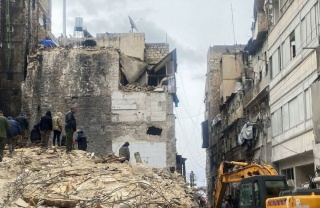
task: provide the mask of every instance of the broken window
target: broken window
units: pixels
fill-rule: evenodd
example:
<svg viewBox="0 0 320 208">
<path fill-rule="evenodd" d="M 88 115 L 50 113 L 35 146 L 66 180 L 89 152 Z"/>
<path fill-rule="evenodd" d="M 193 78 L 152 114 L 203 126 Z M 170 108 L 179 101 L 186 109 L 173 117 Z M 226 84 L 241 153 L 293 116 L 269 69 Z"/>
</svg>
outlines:
<svg viewBox="0 0 320 208">
<path fill-rule="evenodd" d="M 295 35 L 295 31 L 293 31 L 290 35 L 290 49 L 291 59 L 295 57 L 296 55 L 296 50 Z"/>
<path fill-rule="evenodd" d="M 149 72 L 149 76 L 148 85 L 151 86 L 156 86 L 160 85 L 161 81 L 163 85 L 167 85 L 167 83 L 164 79 L 166 76 L 166 67 L 162 67 L 161 69 L 156 72 L 152 71 Z"/>
<path fill-rule="evenodd" d="M 157 128 L 157 127 L 152 126 L 147 129 L 147 134 L 150 135 L 156 135 L 160 136 L 162 132 L 162 129 L 161 128 Z"/>
</svg>

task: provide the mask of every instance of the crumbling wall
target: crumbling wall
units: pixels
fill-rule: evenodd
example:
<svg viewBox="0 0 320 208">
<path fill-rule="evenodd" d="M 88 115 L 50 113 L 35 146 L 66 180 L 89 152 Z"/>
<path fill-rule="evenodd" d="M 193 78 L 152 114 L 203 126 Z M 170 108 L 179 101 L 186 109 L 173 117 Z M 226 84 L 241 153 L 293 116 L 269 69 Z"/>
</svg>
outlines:
<svg viewBox="0 0 320 208">
<path fill-rule="evenodd" d="M 126 141 L 130 141 L 130 147 L 134 149 L 142 143 L 165 145 L 162 156 L 166 164 L 157 166 L 162 167 L 166 166 L 175 167 L 176 159 L 175 128 L 175 118 L 173 112 L 173 96 L 166 91 L 157 92 L 149 91 L 142 91 L 138 92 L 132 91 L 126 92 L 121 89 L 119 85 L 120 73 L 120 56 L 117 50 L 112 48 L 99 50 L 87 49 L 73 49 L 69 50 L 68 49 L 47 49 L 34 55 L 29 57 L 28 74 L 26 81 L 23 84 L 23 110 L 31 115 L 31 124 L 35 125 L 48 109 L 54 114 L 60 111 L 64 114 L 68 111 L 71 106 L 75 105 L 79 108 L 76 116 L 78 128 L 84 131 L 89 141 L 88 147 L 88 151 L 93 151 L 98 155 L 106 155 L 112 151 L 112 144 L 122 145 Z M 139 150 L 142 157 L 148 157 L 143 148 Z M 160 131 L 153 131 L 151 127 L 162 130 Z M 116 153 L 118 149 L 113 149 Z"/>
<path fill-rule="evenodd" d="M 156 64 L 169 53 L 169 44 L 163 43 L 146 43 L 145 46 L 145 62 L 149 64 Z"/>
<path fill-rule="evenodd" d="M 112 134 L 113 142 L 120 144 L 122 144 L 127 141 L 134 147 L 139 144 L 137 142 L 142 142 L 154 143 L 158 142 L 166 144 L 164 156 L 166 158 L 166 162 L 165 166 L 175 167 L 176 154 L 175 133 L 175 118 L 173 112 L 173 96 L 165 92 L 132 92 L 112 91 L 112 120 L 113 124 L 112 129 Z M 142 148 L 140 152 L 142 158 L 148 156 L 151 164 L 156 164 L 156 167 L 162 167 L 155 161 L 153 161 L 152 155 L 148 154 Z M 153 127 L 160 130 L 157 131 L 152 128 Z M 113 150 L 117 153 L 117 149 Z"/>
<path fill-rule="evenodd" d="M 105 154 L 111 151 L 111 100 L 110 91 L 118 89 L 119 55 L 115 50 L 99 50 L 94 51 L 78 50 L 63 50 L 56 49 L 49 51 L 43 51 L 41 55 L 34 59 L 29 65 L 27 78 L 23 85 L 23 107 L 25 111 L 31 114 L 31 124 L 36 124 L 44 113 L 49 109 L 54 114 L 60 111 L 64 114 L 68 111 L 71 106 L 76 105 L 78 109 L 76 116 L 78 128 L 84 130 L 88 137 L 89 143 L 89 151 L 94 151 L 98 154 Z"/>
</svg>

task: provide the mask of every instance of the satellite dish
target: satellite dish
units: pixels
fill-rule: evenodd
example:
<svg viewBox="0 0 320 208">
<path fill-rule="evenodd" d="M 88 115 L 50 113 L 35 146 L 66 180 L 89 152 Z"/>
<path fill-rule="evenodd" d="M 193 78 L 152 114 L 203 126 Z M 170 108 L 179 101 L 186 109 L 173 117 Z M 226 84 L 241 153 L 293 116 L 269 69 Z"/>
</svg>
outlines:
<svg viewBox="0 0 320 208">
<path fill-rule="evenodd" d="M 44 22 L 43 18 L 40 17 L 38 21 L 40 25 L 40 26 L 44 26 Z"/>
<path fill-rule="evenodd" d="M 134 28 L 138 33 L 138 29 L 132 18 L 129 16 L 128 15 L 131 26 L 131 31 L 132 33 Z"/>
</svg>

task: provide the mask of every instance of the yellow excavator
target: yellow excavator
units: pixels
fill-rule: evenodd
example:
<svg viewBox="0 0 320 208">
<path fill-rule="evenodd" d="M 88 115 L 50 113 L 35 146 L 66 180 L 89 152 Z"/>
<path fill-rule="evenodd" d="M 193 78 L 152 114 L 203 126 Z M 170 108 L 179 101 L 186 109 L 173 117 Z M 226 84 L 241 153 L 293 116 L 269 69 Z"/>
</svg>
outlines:
<svg viewBox="0 0 320 208">
<path fill-rule="evenodd" d="M 238 207 L 243 208 L 320 208 L 320 189 L 301 189 L 291 191 L 289 190 L 285 176 L 278 175 L 277 171 L 272 166 L 265 164 L 238 162 L 233 162 L 223 161 L 220 165 L 217 178 L 215 184 L 215 189 L 213 192 L 214 204 L 213 208 L 221 208 L 227 185 L 231 183 L 240 182 L 239 192 L 240 190 L 239 203 Z M 228 166 L 230 165 L 238 166 L 238 168 L 232 171 L 228 171 Z"/>
</svg>

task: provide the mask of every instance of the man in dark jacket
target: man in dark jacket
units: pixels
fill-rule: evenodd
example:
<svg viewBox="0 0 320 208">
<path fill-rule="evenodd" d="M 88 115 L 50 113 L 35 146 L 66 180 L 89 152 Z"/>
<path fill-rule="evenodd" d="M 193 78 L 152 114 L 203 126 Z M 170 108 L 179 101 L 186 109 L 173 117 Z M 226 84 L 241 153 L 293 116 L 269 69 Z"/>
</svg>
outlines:
<svg viewBox="0 0 320 208">
<path fill-rule="evenodd" d="M 11 156 L 12 156 L 18 139 L 22 132 L 20 126 L 20 124 L 10 116 L 8 116 L 8 123 L 9 121 L 10 128 L 7 132 L 7 142 L 9 146 L 10 157 Z"/>
<path fill-rule="evenodd" d="M 119 161 L 124 162 L 126 160 L 128 160 L 129 162 L 130 158 L 129 143 L 130 142 L 125 142 L 123 146 L 119 149 L 119 157 L 122 159 Z"/>
<path fill-rule="evenodd" d="M 74 105 L 73 107 L 71 107 L 70 111 L 66 114 L 65 121 L 66 140 L 66 151 L 68 154 L 71 153 L 72 149 L 73 139 L 73 135 L 76 130 L 76 120 L 74 116 L 74 115 L 77 111 L 77 109 Z"/>
<path fill-rule="evenodd" d="M 10 126 L 8 121 L 6 117 L 3 116 L 3 113 L 0 109 L 0 161 L 1 163 L 4 155 L 3 153 L 7 137 L 7 131 L 9 130 Z"/>
<path fill-rule="evenodd" d="M 21 134 L 18 139 L 17 144 L 18 142 L 18 146 L 26 146 L 28 140 L 29 130 L 29 124 L 28 119 L 22 111 L 19 116 L 16 118 L 14 119 L 19 123 L 21 130 Z"/>
<path fill-rule="evenodd" d="M 44 148 L 48 148 L 48 143 L 52 129 L 52 121 L 51 112 L 49 111 L 47 111 L 45 115 L 46 116 L 42 116 L 40 121 L 40 125 L 41 141 L 41 146 Z"/>
</svg>

